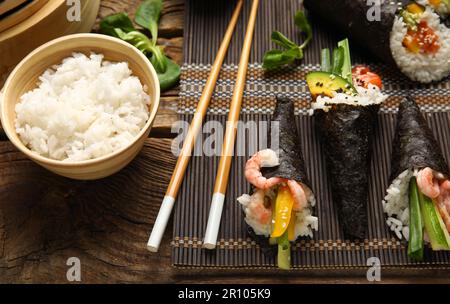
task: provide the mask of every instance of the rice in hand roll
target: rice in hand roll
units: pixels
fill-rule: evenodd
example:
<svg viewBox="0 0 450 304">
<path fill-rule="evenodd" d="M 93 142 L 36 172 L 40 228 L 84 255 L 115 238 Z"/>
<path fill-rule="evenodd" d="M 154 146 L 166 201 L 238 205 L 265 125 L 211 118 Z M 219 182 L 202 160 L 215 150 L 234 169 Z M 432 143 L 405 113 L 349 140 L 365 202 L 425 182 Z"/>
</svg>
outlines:
<svg viewBox="0 0 450 304">
<path fill-rule="evenodd" d="M 307 176 L 298 133 L 295 125 L 294 106 L 291 100 L 283 98 L 277 98 L 277 103 L 272 121 L 278 122 L 279 138 L 279 152 L 268 149 L 260 151 L 254 155 L 247 161 L 245 169 L 245 176 L 248 182 L 253 186 L 252 194 L 245 194 L 238 198 L 238 202 L 242 205 L 246 216 L 245 221 L 251 227 L 250 233 L 268 255 L 277 249 L 272 245 L 278 244 L 278 267 L 284 269 L 290 269 L 290 242 L 294 241 L 301 236 L 313 237 L 313 230 L 318 230 L 318 218 L 312 215 L 312 209 L 315 204 L 315 199 Z"/>
<path fill-rule="evenodd" d="M 367 4 L 366 0 L 305 0 L 304 5 L 308 10 L 335 25 L 354 41 L 364 47 L 381 60 L 389 64 L 395 64 L 406 76 L 415 81 L 426 83 L 443 79 L 450 74 L 450 31 L 436 13 L 430 6 L 424 6 L 410 0 L 394 1 L 382 1 L 380 8 L 380 15 L 378 21 L 376 14 L 372 14 L 370 10 L 375 11 L 374 7 Z"/>
<path fill-rule="evenodd" d="M 439 146 L 413 98 L 408 96 L 400 103 L 393 147 L 391 182 L 383 202 L 383 209 L 388 216 L 387 223 L 400 239 L 409 239 L 408 255 L 415 260 L 422 260 L 424 238 L 429 240 L 433 250 L 450 250 L 450 239 L 449 235 L 450 229 L 450 174 L 448 166 L 443 157 Z"/>
</svg>

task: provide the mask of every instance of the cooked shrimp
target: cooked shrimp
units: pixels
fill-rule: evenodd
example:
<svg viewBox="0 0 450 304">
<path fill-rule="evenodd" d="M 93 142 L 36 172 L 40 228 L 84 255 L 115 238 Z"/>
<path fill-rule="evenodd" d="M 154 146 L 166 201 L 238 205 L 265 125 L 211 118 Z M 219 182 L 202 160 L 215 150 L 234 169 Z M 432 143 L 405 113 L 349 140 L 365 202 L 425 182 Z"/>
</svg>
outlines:
<svg viewBox="0 0 450 304">
<path fill-rule="evenodd" d="M 287 184 L 290 190 L 292 196 L 294 200 L 293 210 L 296 211 L 300 211 L 307 206 L 307 198 L 304 190 L 301 184 L 293 180 L 288 180 Z"/>
<path fill-rule="evenodd" d="M 248 209 L 248 213 L 247 215 L 253 218 L 259 223 L 263 225 L 269 224 L 271 222 L 272 218 L 272 212 L 271 208 L 267 208 L 264 206 L 265 194 L 263 190 L 257 190 L 251 197 L 250 202 L 247 207 Z"/>
<path fill-rule="evenodd" d="M 430 198 L 434 199 L 438 197 L 440 192 L 438 180 L 434 177 L 433 171 L 432 169 L 427 167 L 419 171 L 417 178 L 417 183 L 420 190 L 423 194 Z"/>
<path fill-rule="evenodd" d="M 446 192 L 450 191 L 450 181 L 448 180 L 444 180 L 446 181 L 441 182 L 440 186 L 441 192 L 444 191 L 448 191 Z"/>
<path fill-rule="evenodd" d="M 440 193 L 438 198 L 438 202 L 442 204 L 446 207 L 448 213 L 450 214 L 450 181 L 446 180 L 440 184 Z"/>
<path fill-rule="evenodd" d="M 447 208 L 444 203 L 440 200 L 437 201 L 437 206 L 448 231 L 449 233 L 450 231 L 450 215 Z"/>
<path fill-rule="evenodd" d="M 279 165 L 279 160 L 274 150 L 267 149 L 258 152 L 247 161 L 245 168 L 245 176 L 248 182 L 255 186 L 256 188 L 265 190 L 270 188 L 282 182 L 285 179 L 275 177 L 267 179 L 262 175 L 261 170 L 262 167 L 273 167 Z"/>
</svg>

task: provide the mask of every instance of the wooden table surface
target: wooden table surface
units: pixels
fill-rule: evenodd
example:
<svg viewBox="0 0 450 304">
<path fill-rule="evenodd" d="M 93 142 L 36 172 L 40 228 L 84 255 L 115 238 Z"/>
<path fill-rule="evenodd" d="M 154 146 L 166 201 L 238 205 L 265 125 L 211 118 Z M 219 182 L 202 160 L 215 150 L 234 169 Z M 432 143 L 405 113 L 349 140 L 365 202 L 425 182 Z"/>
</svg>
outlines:
<svg viewBox="0 0 450 304">
<path fill-rule="evenodd" d="M 172 267 L 170 243 L 172 234 L 172 223 L 169 223 L 159 254 L 151 254 L 145 249 L 150 230 L 154 222 L 175 162 L 170 149 L 172 135 L 170 126 L 177 119 L 176 112 L 178 88 L 163 93 L 160 109 L 150 136 L 142 152 L 126 169 L 109 178 L 92 182 L 79 182 L 60 177 L 46 171 L 28 160 L 10 144 L 0 129 L 0 283 L 66 283 L 67 261 L 72 256 L 81 260 L 82 283 L 321 283 L 367 283 L 366 270 L 344 271 L 309 271 L 297 272 L 226 270 L 180 270 Z M 159 43 L 166 46 L 167 53 L 178 62 L 182 64 L 184 0 L 165 0 L 161 21 Z M 382 269 L 382 283 L 441 283 L 450 282 L 449 271 L 425 270 L 403 271 Z M 124 11 L 132 15 L 141 1 L 135 0 L 103 0 L 98 20 L 112 13 Z"/>
</svg>

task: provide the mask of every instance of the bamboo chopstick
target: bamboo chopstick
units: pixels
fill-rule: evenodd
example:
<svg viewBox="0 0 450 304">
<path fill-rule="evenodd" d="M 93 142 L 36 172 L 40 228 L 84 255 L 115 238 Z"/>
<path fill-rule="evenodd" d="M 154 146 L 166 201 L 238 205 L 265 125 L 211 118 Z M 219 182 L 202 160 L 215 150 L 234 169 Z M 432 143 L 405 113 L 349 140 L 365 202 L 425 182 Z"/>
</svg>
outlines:
<svg viewBox="0 0 450 304">
<path fill-rule="evenodd" d="M 180 187 L 198 134 L 201 128 L 203 120 L 205 116 L 224 60 L 236 25 L 243 5 L 243 0 L 239 0 L 234 11 L 213 65 L 202 94 L 185 140 L 179 157 L 167 190 L 154 225 L 147 245 L 147 249 L 152 252 L 157 252 L 163 235 L 169 219 Z"/>
<path fill-rule="evenodd" d="M 244 92 L 249 59 L 254 31 L 258 8 L 259 0 L 253 0 L 252 6 L 243 47 L 237 75 L 236 82 L 230 107 L 230 111 L 227 123 L 221 157 L 219 164 L 209 216 L 203 244 L 203 248 L 214 249 L 216 245 L 217 239 L 228 180 L 234 148 L 237 128 L 237 124 L 240 114 L 243 94 Z"/>
</svg>

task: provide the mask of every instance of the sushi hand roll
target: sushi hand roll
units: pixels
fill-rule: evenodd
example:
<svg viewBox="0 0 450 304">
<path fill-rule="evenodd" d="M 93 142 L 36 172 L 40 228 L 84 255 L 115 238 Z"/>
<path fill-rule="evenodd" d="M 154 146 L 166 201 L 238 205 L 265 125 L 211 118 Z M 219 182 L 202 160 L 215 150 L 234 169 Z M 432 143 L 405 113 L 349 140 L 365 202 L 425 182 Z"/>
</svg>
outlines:
<svg viewBox="0 0 450 304">
<path fill-rule="evenodd" d="M 419 0 L 416 2 L 424 6 L 428 6 L 430 7 L 440 15 L 443 19 L 447 18 L 450 12 L 450 0 Z"/>
<path fill-rule="evenodd" d="M 238 202 L 242 205 L 245 215 L 245 220 L 250 228 L 250 233 L 268 255 L 276 250 L 275 245 L 278 245 L 278 267 L 282 269 L 290 269 L 290 242 L 294 242 L 300 236 L 313 236 L 313 230 L 318 230 L 318 218 L 312 215 L 312 209 L 315 204 L 315 199 L 307 176 L 298 133 L 295 125 L 294 106 L 290 99 L 278 98 L 272 121 L 278 122 L 279 138 L 279 152 L 268 149 L 259 151 L 248 160 L 245 167 L 245 176 L 248 182 L 253 186 L 252 194 L 245 194 L 238 198 Z"/>
<path fill-rule="evenodd" d="M 450 30 L 430 6 L 424 6 L 410 0 L 394 1 L 383 1 L 380 8 L 379 20 L 373 20 L 369 18 L 371 6 L 367 5 L 367 0 L 305 0 L 304 5 L 309 11 L 336 26 L 357 43 L 364 47 L 374 55 L 386 63 L 396 65 L 406 76 L 415 81 L 426 83 L 443 79 L 450 74 Z"/>
<path fill-rule="evenodd" d="M 344 236 L 353 239 L 364 239 L 366 235 L 367 221 L 367 209 L 369 170 L 371 155 L 371 145 L 380 105 L 388 97 L 380 91 L 382 85 L 380 77 L 365 67 L 361 66 L 355 67 L 352 71 L 348 40 L 340 41 L 338 46 L 333 52 L 333 57 L 331 61 L 328 49 L 322 50 L 322 71 L 309 73 L 306 78 L 309 89 L 314 100 L 311 107 L 315 118 L 315 123 L 321 138 L 323 149 L 326 156 L 327 169 L 332 191 L 333 202 L 337 205 L 339 220 L 343 228 Z"/>
<path fill-rule="evenodd" d="M 416 260 L 422 260 L 424 239 L 428 239 L 433 250 L 450 250 L 450 239 L 449 235 L 450 229 L 450 174 L 448 166 L 443 157 L 439 146 L 413 98 L 407 97 L 401 103 L 399 109 L 393 147 L 391 182 L 385 198 L 382 203 L 384 211 L 388 215 L 387 224 L 396 234 L 399 239 L 405 239 L 409 241 L 408 253 L 410 257 Z"/>
</svg>

